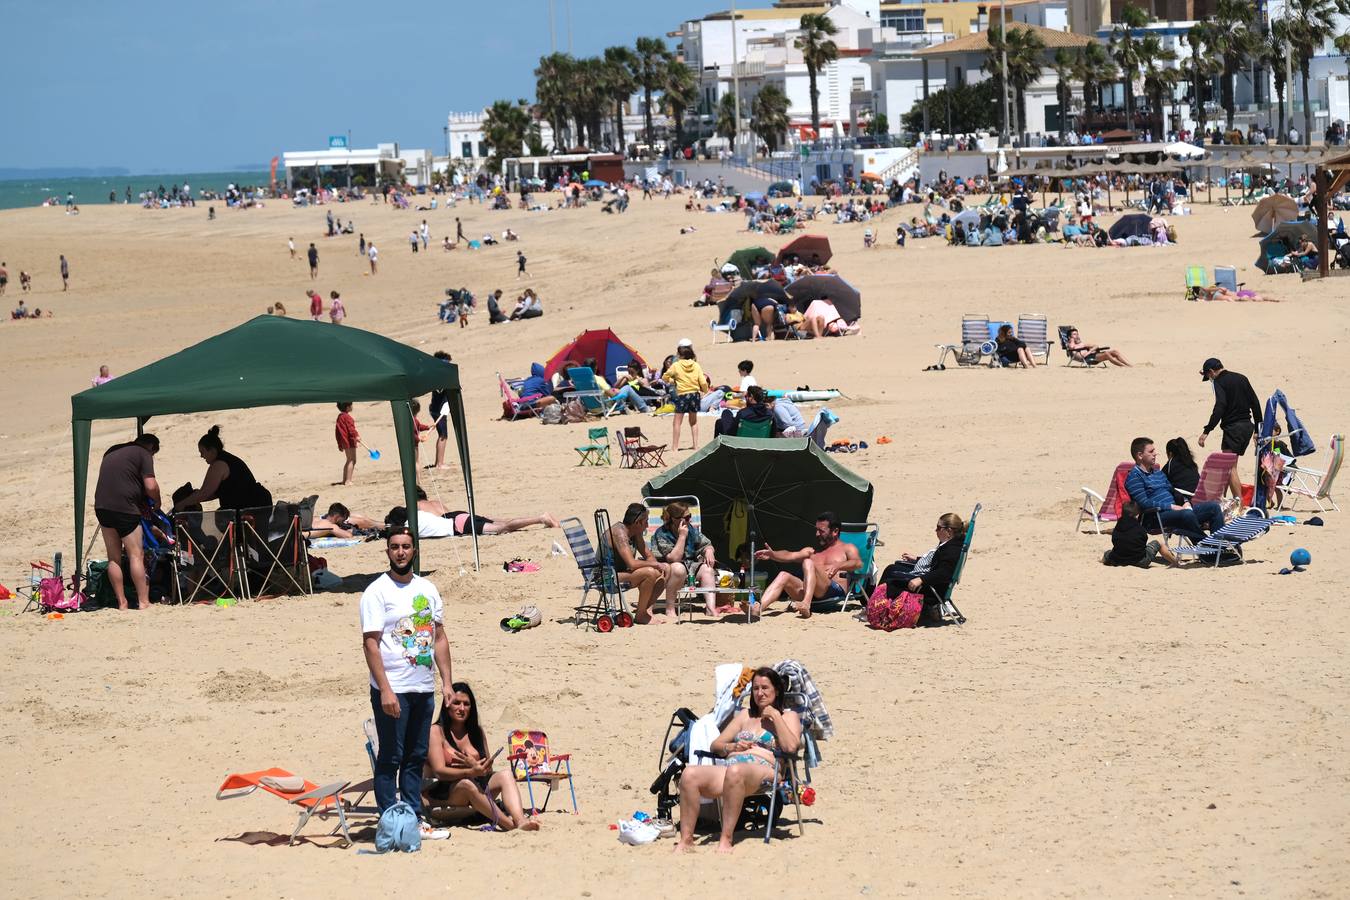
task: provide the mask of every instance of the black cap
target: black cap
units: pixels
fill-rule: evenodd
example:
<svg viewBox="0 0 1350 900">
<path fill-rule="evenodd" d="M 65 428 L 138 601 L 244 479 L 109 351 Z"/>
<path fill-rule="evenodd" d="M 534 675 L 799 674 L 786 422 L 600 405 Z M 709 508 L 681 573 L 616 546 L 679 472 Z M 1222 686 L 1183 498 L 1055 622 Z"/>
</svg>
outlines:
<svg viewBox="0 0 1350 900">
<path fill-rule="evenodd" d="M 1224 368 L 1222 363 L 1219 359 L 1211 357 L 1204 362 L 1201 370 L 1202 380 L 1209 380 L 1208 372 L 1214 370 L 1221 370 Z"/>
</svg>

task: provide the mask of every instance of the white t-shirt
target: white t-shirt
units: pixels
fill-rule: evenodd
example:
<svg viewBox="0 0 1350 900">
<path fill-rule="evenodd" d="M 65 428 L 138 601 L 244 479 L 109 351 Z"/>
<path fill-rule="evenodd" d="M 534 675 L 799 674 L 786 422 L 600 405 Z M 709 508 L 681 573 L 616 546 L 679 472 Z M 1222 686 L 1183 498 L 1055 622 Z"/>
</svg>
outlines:
<svg viewBox="0 0 1350 900">
<path fill-rule="evenodd" d="M 418 532 L 419 538 L 446 538 L 455 536 L 454 525 L 454 520 L 426 512 L 419 511 L 418 520 Z"/>
<path fill-rule="evenodd" d="M 378 252 L 374 244 L 372 242 L 368 247 L 368 256 L 371 261 L 376 261 L 378 257 Z"/>
<path fill-rule="evenodd" d="M 435 586 L 427 579 L 415 575 L 406 585 L 396 582 L 386 571 L 363 592 L 360 604 L 361 629 L 363 633 L 381 632 L 380 648 L 383 664 L 390 687 L 396 693 L 433 693 L 435 686 L 432 672 L 435 626 L 443 623 L 442 600 Z M 378 687 L 372 674 L 370 681 L 372 687 Z"/>
<path fill-rule="evenodd" d="M 739 392 L 744 393 L 748 387 L 757 385 L 757 382 L 753 376 L 754 375 L 747 374 L 742 377 L 740 381 Z"/>
</svg>

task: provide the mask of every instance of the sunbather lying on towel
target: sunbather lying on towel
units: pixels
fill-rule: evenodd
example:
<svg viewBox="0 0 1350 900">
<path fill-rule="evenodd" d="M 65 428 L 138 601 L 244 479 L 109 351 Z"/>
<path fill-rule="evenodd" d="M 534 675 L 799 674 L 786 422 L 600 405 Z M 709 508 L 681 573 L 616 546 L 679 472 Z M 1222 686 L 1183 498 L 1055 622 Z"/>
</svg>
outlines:
<svg viewBox="0 0 1350 900">
<path fill-rule="evenodd" d="M 1280 302 L 1276 299 L 1264 296 L 1256 292 L 1247 290 L 1232 291 L 1225 287 L 1216 285 L 1209 287 L 1200 287 L 1196 289 L 1203 300 L 1210 301 L 1251 302 Z"/>
<path fill-rule="evenodd" d="M 343 539 L 348 539 L 358 536 L 354 533 L 358 530 L 378 531 L 382 526 L 382 522 L 367 516 L 351 513 L 345 505 L 336 502 L 331 504 L 326 514 L 313 522 L 311 528 L 304 533 L 306 538 L 318 538 L 329 537 Z"/>
<path fill-rule="evenodd" d="M 438 719 L 431 727 L 422 785 L 423 807 L 430 810 L 469 806 L 487 819 L 500 831 L 520 830 L 535 831 L 540 827 L 537 819 L 525 813 L 516 781 L 509 766 L 493 773 L 493 761 L 496 757 L 489 754 L 485 735 L 479 721 L 479 713 L 473 691 L 466 682 L 455 682 Z"/>
<path fill-rule="evenodd" d="M 442 538 L 469 534 L 486 535 L 503 534 L 521 530 L 532 525 L 540 525 L 550 528 L 560 527 L 558 520 L 549 513 L 534 516 L 499 519 L 476 515 L 471 517 L 468 512 L 461 510 L 448 511 L 441 515 L 429 514 L 420 509 L 419 502 L 418 538 Z M 385 520 L 385 525 L 389 527 L 406 526 L 408 519 L 406 507 L 399 506 L 391 509 Z"/>
</svg>

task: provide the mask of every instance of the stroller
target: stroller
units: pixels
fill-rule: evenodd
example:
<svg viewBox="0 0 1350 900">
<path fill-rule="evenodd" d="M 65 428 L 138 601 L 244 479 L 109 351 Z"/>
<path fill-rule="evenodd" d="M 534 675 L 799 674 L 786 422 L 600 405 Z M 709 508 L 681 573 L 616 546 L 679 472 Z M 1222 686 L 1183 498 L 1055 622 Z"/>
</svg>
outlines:
<svg viewBox="0 0 1350 900">
<path fill-rule="evenodd" d="M 786 804 L 794 804 L 799 835 L 803 827 L 802 804 L 814 803 L 814 791 L 811 787 L 811 769 L 820 763 L 818 743 L 834 734 L 831 720 L 805 667 L 795 660 L 784 660 L 773 667 L 787 682 L 786 705 L 797 712 L 803 724 L 802 747 L 795 753 L 774 752 L 780 761 L 771 790 L 746 797 L 735 831 L 762 832 L 767 844 Z M 712 764 L 711 743 L 740 708 L 741 702 L 749 695 L 750 669 L 737 664 L 722 664 L 715 669 L 715 701 L 712 710 L 702 718 L 684 706 L 673 713 L 659 753 L 658 776 L 649 789 L 656 798 L 657 819 L 668 820 L 679 803 L 679 778 L 688 765 Z"/>
</svg>

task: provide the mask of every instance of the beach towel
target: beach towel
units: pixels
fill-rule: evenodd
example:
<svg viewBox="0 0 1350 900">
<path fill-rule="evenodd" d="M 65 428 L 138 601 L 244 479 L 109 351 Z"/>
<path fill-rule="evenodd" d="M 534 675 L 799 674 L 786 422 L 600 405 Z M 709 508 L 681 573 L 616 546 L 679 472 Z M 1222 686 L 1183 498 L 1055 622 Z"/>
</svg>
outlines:
<svg viewBox="0 0 1350 900">
<path fill-rule="evenodd" d="M 827 740 L 834 735 L 832 720 L 824 705 L 823 700 L 813 680 L 803 664 L 795 660 L 787 659 L 774 666 L 775 670 L 792 684 L 802 693 L 806 701 L 809 713 L 811 733 L 819 740 Z"/>
<path fill-rule="evenodd" d="M 355 546 L 364 542 L 359 538 L 347 538 L 323 537 L 310 540 L 310 545 L 311 549 L 328 549 Z"/>
<path fill-rule="evenodd" d="M 712 741 L 717 738 L 724 723 L 736 709 L 738 700 L 736 689 L 742 682 L 744 666 L 740 664 L 720 664 L 715 669 L 715 689 L 714 704 L 711 711 L 694 722 L 689 729 L 687 764 L 716 764 L 718 760 L 698 755 L 698 751 L 710 751 Z"/>
</svg>

